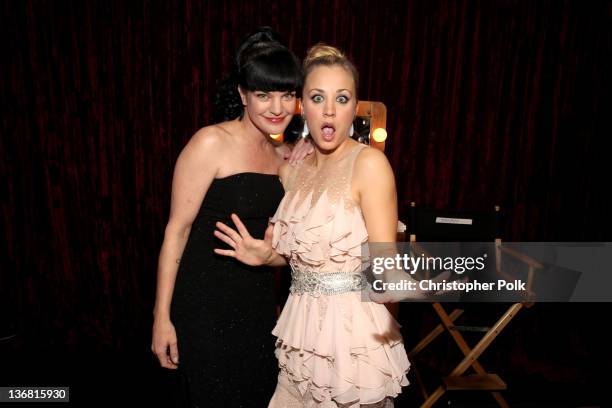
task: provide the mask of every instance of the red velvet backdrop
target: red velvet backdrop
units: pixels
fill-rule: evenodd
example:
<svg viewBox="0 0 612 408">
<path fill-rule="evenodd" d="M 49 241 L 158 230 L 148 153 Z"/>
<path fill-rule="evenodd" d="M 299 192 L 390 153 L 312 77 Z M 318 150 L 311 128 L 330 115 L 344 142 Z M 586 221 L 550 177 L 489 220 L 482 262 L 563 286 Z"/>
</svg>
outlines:
<svg viewBox="0 0 612 408">
<path fill-rule="evenodd" d="M 612 39 L 610 2 L 554 1 L 314 1 L 261 1 L 4 1 L 0 7 L 3 61 L 0 65 L 0 94 L 2 109 L 0 151 L 2 246 L 2 295 L 10 318 L 17 309 L 22 340 L 41 336 L 49 343 L 86 343 L 122 347 L 132 342 L 148 343 L 157 258 L 168 214 L 172 171 L 178 154 L 192 133 L 208 123 L 216 80 L 227 70 L 231 54 L 246 33 L 259 25 L 273 25 L 298 55 L 320 40 L 343 48 L 361 70 L 360 98 L 383 101 L 388 109 L 387 155 L 396 173 L 401 209 L 411 200 L 440 207 L 489 208 L 499 203 L 505 211 L 506 240 L 609 240 L 611 232 L 602 226 L 611 201 L 604 199 L 608 155 L 602 140 L 610 136 L 609 106 Z"/>
</svg>

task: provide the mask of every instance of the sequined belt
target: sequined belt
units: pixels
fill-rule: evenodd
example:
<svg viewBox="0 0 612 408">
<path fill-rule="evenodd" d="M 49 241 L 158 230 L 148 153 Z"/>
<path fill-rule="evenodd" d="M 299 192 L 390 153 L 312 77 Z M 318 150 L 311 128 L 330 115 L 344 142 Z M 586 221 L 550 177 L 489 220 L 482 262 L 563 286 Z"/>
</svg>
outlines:
<svg viewBox="0 0 612 408">
<path fill-rule="evenodd" d="M 325 273 L 320 273 L 309 271 L 301 271 L 292 268 L 292 282 L 289 290 L 293 294 L 302 294 L 307 293 L 315 297 L 322 295 L 335 295 L 355 291 L 361 291 L 367 287 L 367 281 L 364 275 L 360 274 L 355 274 L 343 272 Z"/>
</svg>

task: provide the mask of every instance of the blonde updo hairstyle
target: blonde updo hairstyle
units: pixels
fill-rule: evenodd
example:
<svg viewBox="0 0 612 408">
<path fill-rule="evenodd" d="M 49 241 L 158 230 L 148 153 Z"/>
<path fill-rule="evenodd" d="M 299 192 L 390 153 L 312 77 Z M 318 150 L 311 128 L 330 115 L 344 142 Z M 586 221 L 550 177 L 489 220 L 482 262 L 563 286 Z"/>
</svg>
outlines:
<svg viewBox="0 0 612 408">
<path fill-rule="evenodd" d="M 303 62 L 304 82 L 310 73 L 318 66 L 340 66 L 350 73 L 353 77 L 355 88 L 355 93 L 357 94 L 359 83 L 359 75 L 355 66 L 338 48 L 322 43 L 318 43 L 309 49 Z"/>
</svg>

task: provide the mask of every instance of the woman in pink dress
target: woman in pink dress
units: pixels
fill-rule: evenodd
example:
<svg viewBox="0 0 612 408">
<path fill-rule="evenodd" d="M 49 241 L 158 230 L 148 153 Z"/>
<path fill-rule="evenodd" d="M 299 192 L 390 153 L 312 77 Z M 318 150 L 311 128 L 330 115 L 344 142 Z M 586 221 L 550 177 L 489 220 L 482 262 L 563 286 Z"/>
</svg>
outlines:
<svg viewBox="0 0 612 408">
<path fill-rule="evenodd" d="M 362 270 L 361 244 L 368 242 L 395 242 L 397 226 L 397 208 L 394 178 L 390 165 L 382 152 L 358 143 L 350 137 L 357 107 L 358 74 L 353 64 L 336 48 L 320 44 L 310 49 L 304 63 L 304 79 L 302 110 L 316 152 L 297 166 L 282 166 L 279 172 L 286 193 L 263 240 L 253 239 L 238 217 L 231 215 L 238 231 L 218 222 L 216 236 L 231 246 L 232 250 L 215 250 L 218 254 L 230 256 L 250 265 L 290 265 L 292 272 L 291 292 L 273 331 L 276 338 L 276 354 L 280 370 L 277 387 L 268 407 L 390 407 L 403 386 L 408 384 L 406 376 L 409 364 L 397 323 L 383 305 L 368 301 L 363 293 L 367 286 Z"/>
</svg>

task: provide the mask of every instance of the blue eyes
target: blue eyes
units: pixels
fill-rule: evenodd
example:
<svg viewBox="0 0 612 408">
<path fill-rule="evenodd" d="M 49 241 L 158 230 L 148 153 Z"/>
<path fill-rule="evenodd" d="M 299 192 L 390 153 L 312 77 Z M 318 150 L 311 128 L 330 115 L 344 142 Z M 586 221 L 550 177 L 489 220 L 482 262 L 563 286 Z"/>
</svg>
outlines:
<svg viewBox="0 0 612 408">
<path fill-rule="evenodd" d="M 349 102 L 350 98 L 344 95 L 340 95 L 335 98 L 338 103 L 345 104 Z M 311 95 L 311 100 L 315 103 L 319 103 L 323 102 L 324 99 L 322 95 L 316 94 L 312 96 Z"/>
<path fill-rule="evenodd" d="M 320 95 L 315 95 L 311 97 L 311 100 L 316 103 L 319 103 L 323 101 L 323 97 Z"/>
<path fill-rule="evenodd" d="M 336 100 L 337 101 L 340 103 L 344 104 L 348 102 L 349 100 L 349 98 L 345 96 L 341 95 L 337 97 Z"/>
<path fill-rule="evenodd" d="M 257 93 L 256 96 L 260 101 L 267 101 L 270 99 L 270 95 L 266 93 Z M 295 93 L 286 93 L 282 95 L 282 99 L 286 101 L 290 101 L 294 99 L 295 99 Z"/>
</svg>

